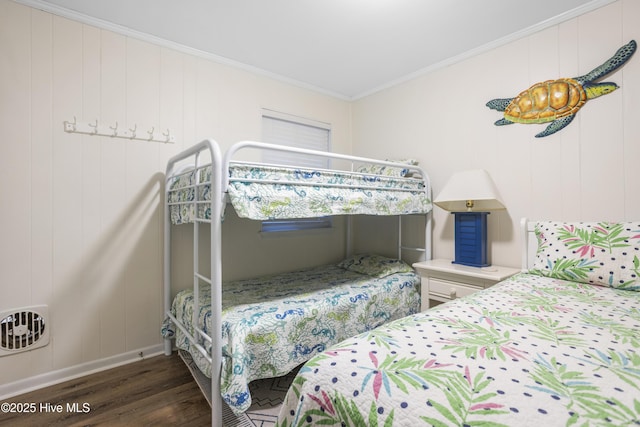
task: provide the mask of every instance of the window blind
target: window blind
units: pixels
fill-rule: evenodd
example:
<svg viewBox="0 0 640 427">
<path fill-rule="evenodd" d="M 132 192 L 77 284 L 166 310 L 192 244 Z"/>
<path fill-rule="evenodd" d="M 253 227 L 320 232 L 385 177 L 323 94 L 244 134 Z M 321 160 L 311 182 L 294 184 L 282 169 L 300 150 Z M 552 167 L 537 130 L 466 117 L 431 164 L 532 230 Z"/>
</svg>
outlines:
<svg viewBox="0 0 640 427">
<path fill-rule="evenodd" d="M 321 151 L 330 151 L 330 125 L 328 124 L 269 110 L 263 110 L 262 123 L 263 142 L 293 147 Z M 330 164 L 330 159 L 295 153 L 275 151 L 264 151 L 262 161 L 266 163 L 271 163 L 312 168 L 328 168 Z M 323 228 L 330 228 L 332 224 L 330 216 L 317 218 L 282 220 L 271 220 L 262 222 L 262 232 L 277 232 L 307 230 Z"/>
<path fill-rule="evenodd" d="M 330 125 L 317 122 L 313 125 L 309 120 L 301 119 L 297 122 L 295 116 L 283 117 L 282 113 L 277 115 L 272 112 L 268 114 L 263 114 L 262 123 L 262 130 L 264 142 L 292 147 L 322 151 L 330 151 Z M 329 166 L 329 159 L 315 157 L 294 153 L 266 151 L 262 160 L 267 163 L 275 163 L 308 167 L 313 168 L 325 168 Z"/>
</svg>

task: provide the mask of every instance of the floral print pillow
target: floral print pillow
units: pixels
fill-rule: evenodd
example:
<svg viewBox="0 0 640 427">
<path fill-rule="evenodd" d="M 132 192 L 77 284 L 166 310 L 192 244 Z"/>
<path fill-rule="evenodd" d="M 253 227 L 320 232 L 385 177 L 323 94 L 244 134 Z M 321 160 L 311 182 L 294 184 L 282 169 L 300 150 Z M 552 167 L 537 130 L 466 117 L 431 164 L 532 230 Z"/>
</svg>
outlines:
<svg viewBox="0 0 640 427">
<path fill-rule="evenodd" d="M 533 268 L 530 272 L 538 275 L 629 290 L 640 291 L 640 222 L 560 222 L 548 221 L 535 223 L 535 232 L 538 242 L 537 253 Z"/>
<path fill-rule="evenodd" d="M 391 274 L 413 272 L 413 268 L 401 260 L 388 258 L 379 255 L 371 254 L 358 254 L 344 260 L 338 264 L 341 268 L 374 277 L 385 277 Z"/>
</svg>

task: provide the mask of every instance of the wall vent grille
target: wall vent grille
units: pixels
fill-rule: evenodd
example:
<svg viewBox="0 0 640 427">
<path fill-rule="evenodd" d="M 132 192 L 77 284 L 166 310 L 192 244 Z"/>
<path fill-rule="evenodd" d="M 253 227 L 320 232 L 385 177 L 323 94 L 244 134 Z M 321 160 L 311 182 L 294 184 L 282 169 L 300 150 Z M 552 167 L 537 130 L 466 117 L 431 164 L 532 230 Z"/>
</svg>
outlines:
<svg viewBox="0 0 640 427">
<path fill-rule="evenodd" d="M 8 310 L 0 313 L 0 356 L 4 356 L 30 350 L 47 345 L 49 340 L 48 307 L 45 305 Z"/>
</svg>

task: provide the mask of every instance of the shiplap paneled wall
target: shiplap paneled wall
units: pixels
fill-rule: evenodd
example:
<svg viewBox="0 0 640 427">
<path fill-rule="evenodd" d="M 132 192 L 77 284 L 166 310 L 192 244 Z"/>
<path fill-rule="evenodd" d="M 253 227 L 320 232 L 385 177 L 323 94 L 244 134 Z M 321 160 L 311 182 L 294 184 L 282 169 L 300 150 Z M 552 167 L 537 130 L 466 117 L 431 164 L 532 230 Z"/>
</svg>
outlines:
<svg viewBox="0 0 640 427">
<path fill-rule="evenodd" d="M 224 149 L 240 139 L 260 140 L 262 108 L 267 108 L 331 123 L 333 150 L 350 153 L 350 103 L 190 55 L 60 17 L 6 0 L 0 0 L 0 253 L 0 311 L 40 304 L 49 304 L 51 341 L 48 347 L 0 358 L 0 396 L 136 358 L 139 352 L 161 351 L 162 293 L 162 218 L 161 191 L 166 160 L 179 151 L 207 137 L 215 138 Z M 248 263 L 236 240 L 224 239 L 233 257 L 225 257 L 225 274 L 231 277 L 334 261 L 342 252 L 344 239 L 340 231 L 312 238 L 317 251 L 294 250 L 295 239 L 260 239 L 255 229 L 231 224 L 254 251 Z M 64 133 L 63 120 L 76 120 L 128 127 L 138 124 L 138 131 L 169 128 L 178 142 L 171 144 Z M 176 260 L 177 276 L 189 284 L 189 257 Z M 190 250 L 189 225 L 176 231 L 176 245 Z"/>
<path fill-rule="evenodd" d="M 353 148 L 355 154 L 368 153 L 373 156 L 387 156 L 391 150 L 400 158 L 415 157 L 431 176 L 436 197 L 453 172 L 484 167 L 491 174 L 506 204 L 507 211 L 493 212 L 488 218 L 493 263 L 516 267 L 520 265 L 519 219 L 524 216 L 535 219 L 584 220 L 638 220 L 640 216 L 640 200 L 638 196 L 640 143 L 640 53 L 636 53 L 622 68 L 604 79 L 616 82 L 621 88 L 610 94 L 587 102 L 570 125 L 554 135 L 540 139 L 533 138 L 546 125 L 527 125 L 493 126 L 501 114 L 484 106 L 492 98 L 512 97 L 533 84 L 545 80 L 585 74 L 611 57 L 619 47 L 633 39 L 640 42 L 640 1 L 621 0 L 548 29 L 355 102 L 353 109 Z M 453 217 L 436 206 L 434 210 L 434 257 L 453 258 Z M 369 230 L 359 234 L 364 237 L 375 235 Z"/>
</svg>

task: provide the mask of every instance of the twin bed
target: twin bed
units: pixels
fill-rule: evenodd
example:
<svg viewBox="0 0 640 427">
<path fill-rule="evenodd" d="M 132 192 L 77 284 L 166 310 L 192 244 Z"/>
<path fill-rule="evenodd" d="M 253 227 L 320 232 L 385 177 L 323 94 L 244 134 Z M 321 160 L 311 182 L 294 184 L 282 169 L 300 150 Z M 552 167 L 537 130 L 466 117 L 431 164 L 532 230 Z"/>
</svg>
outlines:
<svg viewBox="0 0 640 427">
<path fill-rule="evenodd" d="M 278 426 L 339 425 L 365 426 L 420 425 L 451 426 L 555 426 L 640 425 L 640 223 L 577 223 L 525 222 L 525 253 L 529 252 L 523 272 L 488 289 L 404 318 L 346 340 L 308 361 L 297 374 L 278 417 Z"/>
<path fill-rule="evenodd" d="M 430 230 L 431 192 L 427 175 L 416 165 L 385 161 L 250 142 L 241 142 L 231 147 L 223 157 L 216 143 L 207 140 L 172 158 L 167 167 L 165 218 L 165 311 L 167 318 L 163 326 L 166 354 L 171 354 L 172 338 L 179 349 L 189 352 L 199 369 L 211 382 L 212 423 L 221 424 L 222 405 L 228 405 L 236 414 L 244 411 L 252 404 L 248 384 L 253 380 L 283 375 L 325 349 L 349 337 L 419 311 L 420 303 L 420 278 L 410 266 L 401 260 L 404 251 L 417 252 L 420 259 L 430 258 Z M 349 227 L 346 234 L 348 256 L 339 263 L 264 277 L 228 282 L 222 282 L 221 237 L 225 209 L 232 207 L 240 218 L 259 220 L 311 218 L 336 215 L 391 215 L 399 217 L 397 259 L 373 254 L 351 254 Z M 193 286 L 173 296 L 171 290 L 171 232 L 174 225 L 193 223 Z M 332 169 L 314 169 L 235 161 L 235 157 L 244 150 L 287 150 L 303 154 L 330 158 Z M 408 215 L 424 215 L 424 247 L 408 247 L 402 243 L 402 218 Z M 210 234 L 210 257 L 202 263 L 200 240 L 205 232 Z"/>
<path fill-rule="evenodd" d="M 322 352 L 331 345 L 363 331 L 374 329 L 385 322 L 418 312 L 420 304 L 419 284 L 420 280 L 407 264 L 390 260 L 385 264 L 396 271 L 388 274 L 362 273 L 349 268 L 351 262 L 371 260 L 376 256 L 355 256 L 340 263 L 251 279 L 223 283 L 221 348 L 223 354 L 221 376 L 221 397 L 236 412 L 244 412 L 251 404 L 249 382 L 258 379 L 276 377 L 286 374 L 315 354 Z M 172 314 L 188 328 L 192 325 L 193 290 L 184 290 L 177 295 L 172 305 Z M 184 333 L 177 333 L 176 346 L 191 353 L 196 365 L 204 375 L 211 378 L 211 364 L 195 347 Z M 198 323 L 206 334 L 212 334 L 208 320 L 211 315 L 210 288 L 206 287 L 200 290 Z M 211 352 L 211 343 L 204 344 L 206 352 Z"/>
</svg>

